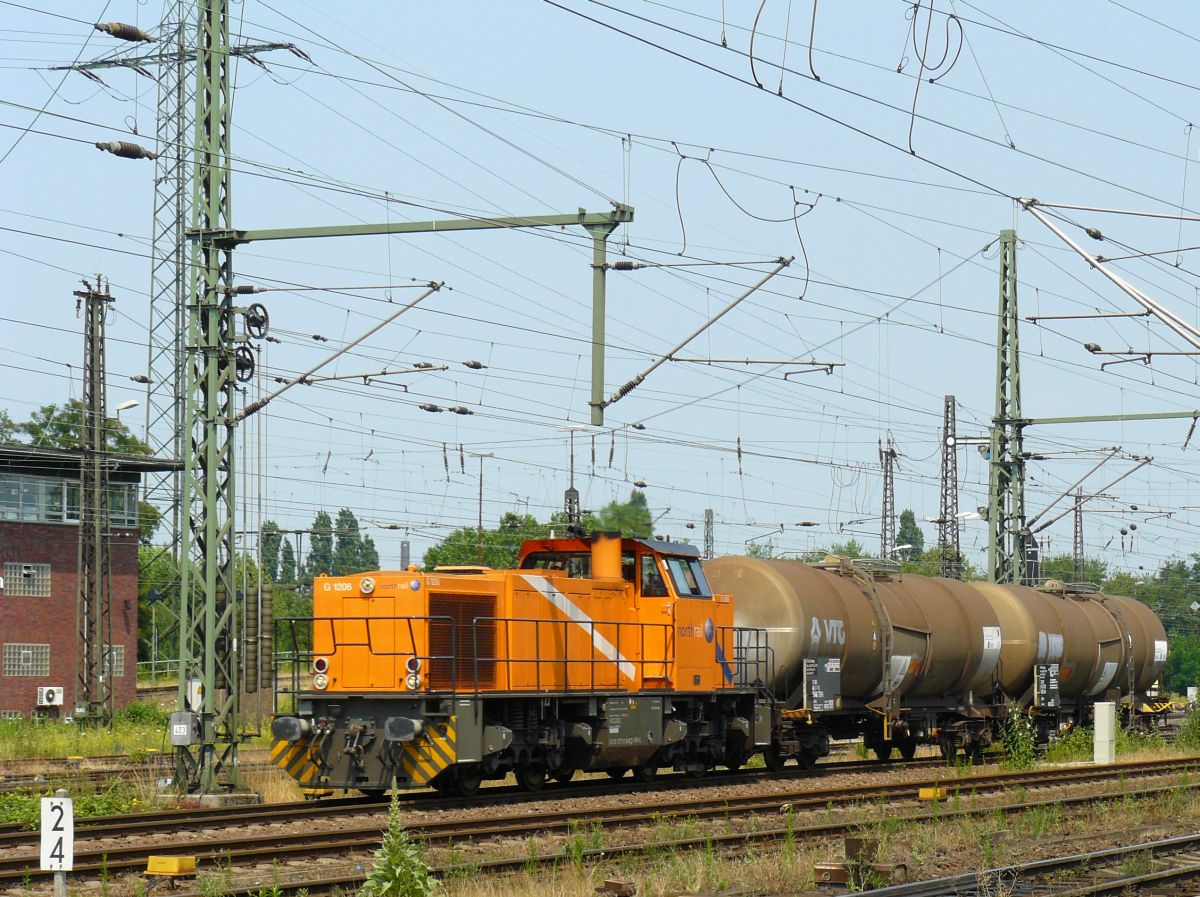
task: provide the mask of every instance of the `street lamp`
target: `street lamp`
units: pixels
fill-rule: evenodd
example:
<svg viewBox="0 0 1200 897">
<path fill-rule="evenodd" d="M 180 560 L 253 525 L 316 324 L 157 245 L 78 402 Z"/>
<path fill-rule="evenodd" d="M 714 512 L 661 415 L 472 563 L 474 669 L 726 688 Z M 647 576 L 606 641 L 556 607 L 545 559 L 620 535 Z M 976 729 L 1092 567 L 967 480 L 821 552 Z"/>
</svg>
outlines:
<svg viewBox="0 0 1200 897">
<path fill-rule="evenodd" d="M 130 399 L 117 404 L 114 409 L 118 420 L 119 420 L 121 411 L 129 410 L 140 405 L 140 401 L 136 399 Z"/>
</svg>

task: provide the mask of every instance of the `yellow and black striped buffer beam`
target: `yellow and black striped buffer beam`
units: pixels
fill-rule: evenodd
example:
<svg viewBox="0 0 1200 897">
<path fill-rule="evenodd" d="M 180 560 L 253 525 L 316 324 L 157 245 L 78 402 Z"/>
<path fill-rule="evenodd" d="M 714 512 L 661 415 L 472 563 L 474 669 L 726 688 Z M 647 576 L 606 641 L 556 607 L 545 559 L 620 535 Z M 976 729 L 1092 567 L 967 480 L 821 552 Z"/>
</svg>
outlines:
<svg viewBox="0 0 1200 897">
<path fill-rule="evenodd" d="M 456 717 L 452 716 L 447 720 L 432 723 L 410 743 L 406 743 L 401 753 L 400 763 L 401 768 L 413 785 L 427 785 L 441 772 L 454 764 L 457 758 L 456 743 Z"/>
<path fill-rule="evenodd" d="M 320 766 L 312 752 L 310 742 L 306 739 L 301 741 L 292 742 L 284 740 L 274 740 L 270 752 L 272 762 L 284 770 L 301 785 L 307 785 L 313 782 L 319 771 Z"/>
</svg>

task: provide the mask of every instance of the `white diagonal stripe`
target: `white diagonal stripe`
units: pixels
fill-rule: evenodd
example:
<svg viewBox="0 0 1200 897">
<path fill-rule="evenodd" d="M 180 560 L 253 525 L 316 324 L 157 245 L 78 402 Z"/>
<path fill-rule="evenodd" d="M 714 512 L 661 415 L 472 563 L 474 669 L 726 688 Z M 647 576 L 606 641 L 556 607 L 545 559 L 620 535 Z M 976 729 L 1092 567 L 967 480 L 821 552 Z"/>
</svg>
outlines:
<svg viewBox="0 0 1200 897">
<path fill-rule="evenodd" d="M 544 577 L 527 574 L 522 574 L 523 578 L 562 613 L 591 636 L 595 650 L 608 660 L 616 662 L 620 672 L 631 680 L 635 678 L 635 669 L 633 664 L 619 652 L 617 648 L 602 634 L 597 630 L 593 620 L 579 607 Z"/>
</svg>

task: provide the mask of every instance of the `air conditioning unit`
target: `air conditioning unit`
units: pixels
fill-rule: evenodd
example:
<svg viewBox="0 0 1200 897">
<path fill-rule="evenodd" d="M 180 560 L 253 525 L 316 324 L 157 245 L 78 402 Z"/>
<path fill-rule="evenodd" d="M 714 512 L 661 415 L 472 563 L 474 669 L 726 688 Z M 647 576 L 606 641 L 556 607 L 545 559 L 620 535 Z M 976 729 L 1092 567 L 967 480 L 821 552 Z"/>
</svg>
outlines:
<svg viewBox="0 0 1200 897">
<path fill-rule="evenodd" d="M 64 689 L 60 686 L 45 686 L 37 688 L 37 706 L 41 707 L 56 706 L 62 706 L 64 701 Z"/>
</svg>

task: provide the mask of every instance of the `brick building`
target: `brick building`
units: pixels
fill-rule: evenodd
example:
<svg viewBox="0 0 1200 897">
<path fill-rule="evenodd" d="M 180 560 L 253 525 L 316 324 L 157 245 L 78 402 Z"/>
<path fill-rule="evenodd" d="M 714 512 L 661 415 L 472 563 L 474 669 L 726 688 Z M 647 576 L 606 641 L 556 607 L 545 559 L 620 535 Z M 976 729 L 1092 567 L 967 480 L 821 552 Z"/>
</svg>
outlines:
<svg viewBox="0 0 1200 897">
<path fill-rule="evenodd" d="M 70 715 L 77 703 L 79 638 L 76 611 L 78 591 L 79 451 L 6 444 L 0 446 L 0 617 L 0 716 L 42 714 L 53 717 Z M 112 632 L 111 671 L 117 708 L 127 705 L 136 696 L 138 581 L 138 484 L 143 473 L 166 470 L 178 465 L 149 457 L 111 455 L 109 479 Z M 39 687 L 63 688 L 62 707 L 37 707 Z"/>
</svg>

